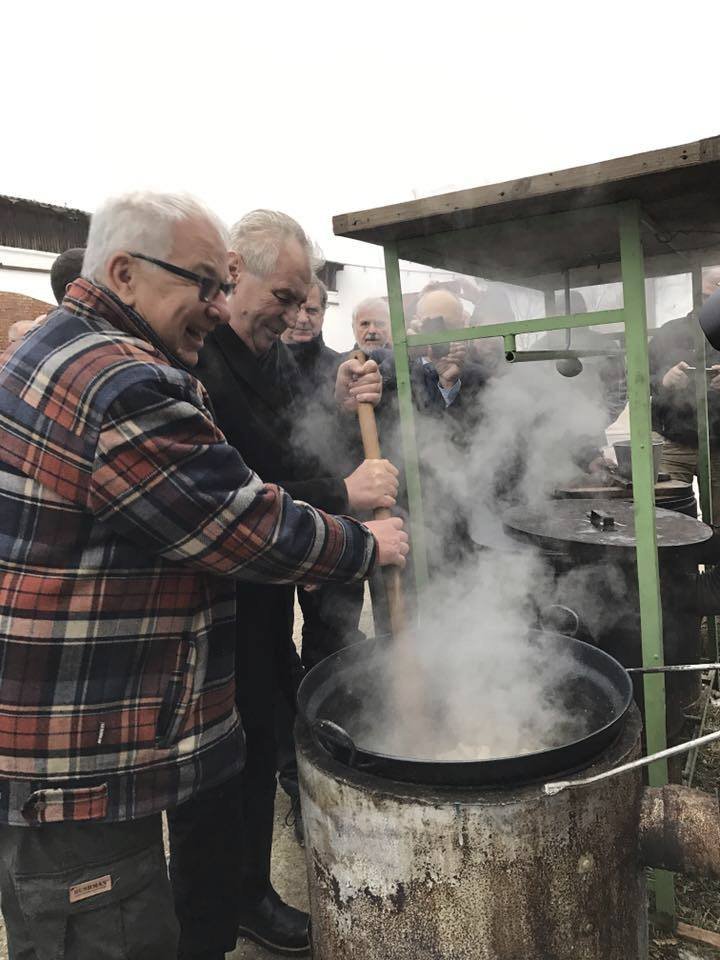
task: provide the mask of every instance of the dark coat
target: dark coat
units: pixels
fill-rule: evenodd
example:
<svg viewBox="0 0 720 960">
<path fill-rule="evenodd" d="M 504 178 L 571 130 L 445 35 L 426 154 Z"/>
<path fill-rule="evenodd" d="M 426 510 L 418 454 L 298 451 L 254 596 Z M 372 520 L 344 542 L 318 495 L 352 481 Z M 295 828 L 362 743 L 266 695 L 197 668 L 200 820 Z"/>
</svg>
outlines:
<svg viewBox="0 0 720 960">
<path fill-rule="evenodd" d="M 314 390 L 333 391 L 338 368 L 343 359 L 343 355 L 329 347 L 325 343 L 321 332 L 317 337 L 307 343 L 292 343 L 287 345 L 290 352 L 296 363 L 301 376 Z"/>
<path fill-rule="evenodd" d="M 229 443 L 242 453 L 244 460 L 263 480 L 281 485 L 294 499 L 305 501 L 330 513 L 346 513 L 348 509 L 346 490 L 342 477 L 324 469 L 320 458 L 308 450 L 307 445 L 296 439 L 309 404 L 309 393 L 292 354 L 285 344 L 279 342 L 263 359 L 258 359 L 228 325 L 217 328 L 206 340 L 195 374 L 206 387 L 211 398 L 217 421 Z"/>
<path fill-rule="evenodd" d="M 662 384 L 662 379 L 668 371 L 682 360 L 692 366 L 720 364 L 720 352 L 706 344 L 706 364 L 696 354 L 696 335 L 697 321 L 693 312 L 686 316 L 672 320 L 663 325 L 654 336 L 649 346 L 650 378 L 652 401 L 652 428 L 669 440 L 697 448 L 697 424 L 695 383 L 692 375 L 689 384 L 685 389 L 667 389 Z M 710 437 L 715 440 L 720 438 L 720 392 L 708 391 Z"/>
<path fill-rule="evenodd" d="M 419 359 L 410 360 L 410 376 L 414 406 L 418 413 L 443 422 L 460 444 L 462 431 L 473 428 L 479 421 L 481 416 L 479 396 L 489 377 L 487 372 L 479 364 L 469 361 L 465 363 L 462 373 L 460 391 L 448 407 L 438 387 L 438 376 L 432 364 L 425 364 Z M 378 413 L 381 421 L 388 425 L 399 416 L 397 406 L 397 382 L 394 356 L 390 350 L 378 349 L 368 355 L 378 363 L 383 382 L 383 397 Z"/>
<path fill-rule="evenodd" d="M 482 391 L 490 376 L 479 364 L 467 361 L 463 367 L 460 391 L 448 407 L 439 389 L 437 372 L 432 364 L 424 364 L 420 358 L 410 360 L 410 377 L 413 403 L 416 413 L 415 424 L 420 464 L 426 534 L 431 569 L 461 559 L 472 546 L 467 525 L 465 504 L 455 502 L 451 484 L 447 484 L 448 473 L 463 468 L 465 455 L 482 416 Z M 383 397 L 378 410 L 378 426 L 383 454 L 401 469 L 400 504 L 406 503 L 401 439 L 398 427 L 399 417 L 395 360 L 391 351 L 379 349 L 369 354 L 379 365 L 383 381 Z M 442 451 L 440 462 L 437 455 L 424 457 L 424 451 Z M 454 519 L 449 528 L 446 522 L 447 517 L 452 515 Z"/>
</svg>

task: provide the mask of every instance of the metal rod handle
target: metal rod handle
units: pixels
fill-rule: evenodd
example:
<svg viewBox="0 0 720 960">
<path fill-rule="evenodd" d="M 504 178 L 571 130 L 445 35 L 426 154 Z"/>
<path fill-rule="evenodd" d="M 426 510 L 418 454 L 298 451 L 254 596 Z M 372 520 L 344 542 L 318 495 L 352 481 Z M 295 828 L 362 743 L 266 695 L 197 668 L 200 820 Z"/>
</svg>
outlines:
<svg viewBox="0 0 720 960">
<path fill-rule="evenodd" d="M 713 670 L 720 670 L 720 663 L 709 663 L 672 665 L 666 666 L 626 668 L 626 672 L 630 673 L 647 674 L 677 672 L 701 672 Z"/>
<path fill-rule="evenodd" d="M 618 350 L 588 349 L 557 349 L 555 350 L 539 350 L 535 351 L 529 350 L 525 351 L 519 350 L 506 350 L 505 356 L 507 361 L 511 363 L 524 362 L 533 362 L 563 359 L 576 359 L 584 357 L 604 357 L 623 356 Z"/>
<path fill-rule="evenodd" d="M 569 781 L 560 781 L 543 784 L 543 790 L 546 795 L 551 796 L 570 788 L 591 785 L 611 778 L 632 770 L 639 769 L 657 761 L 688 752 L 692 749 L 700 747 L 720 739 L 720 730 L 701 737 L 625 764 L 618 767 L 587 778 Z"/>
</svg>

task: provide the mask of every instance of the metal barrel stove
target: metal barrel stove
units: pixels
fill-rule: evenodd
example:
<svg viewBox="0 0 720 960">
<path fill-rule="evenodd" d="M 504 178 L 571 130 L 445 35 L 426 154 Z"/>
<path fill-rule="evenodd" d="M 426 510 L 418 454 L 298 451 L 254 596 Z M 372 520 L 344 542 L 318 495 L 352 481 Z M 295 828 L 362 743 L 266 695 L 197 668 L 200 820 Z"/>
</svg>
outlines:
<svg viewBox="0 0 720 960">
<path fill-rule="evenodd" d="M 376 753 L 355 742 L 347 731 L 372 679 L 372 651 L 364 643 L 331 656 L 307 675 L 300 690 L 296 737 L 311 909 L 311 937 L 314 960 L 570 960 L 646 960 L 648 948 L 645 866 L 714 873 L 720 865 L 720 819 L 715 798 L 681 787 L 643 788 L 642 768 L 620 771 L 598 782 L 586 782 L 589 777 L 613 772 L 641 755 L 641 725 L 628 674 L 602 651 L 593 650 L 596 687 L 608 701 L 604 727 L 574 747 L 498 762 L 437 763 Z M 553 641 L 577 645 L 583 664 L 587 645 L 551 634 Z"/>
</svg>

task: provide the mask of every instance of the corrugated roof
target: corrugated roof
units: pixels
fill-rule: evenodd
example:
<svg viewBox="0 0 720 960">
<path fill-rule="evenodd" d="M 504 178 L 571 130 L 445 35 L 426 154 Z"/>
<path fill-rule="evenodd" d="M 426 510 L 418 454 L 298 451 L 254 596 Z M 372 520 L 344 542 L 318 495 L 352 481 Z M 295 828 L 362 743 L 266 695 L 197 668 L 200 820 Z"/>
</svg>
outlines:
<svg viewBox="0 0 720 960">
<path fill-rule="evenodd" d="M 49 252 L 60 253 L 72 247 L 84 246 L 86 242 L 90 218 L 89 213 L 75 209 L 27 199 L 0 195 L 0 245 Z"/>
</svg>

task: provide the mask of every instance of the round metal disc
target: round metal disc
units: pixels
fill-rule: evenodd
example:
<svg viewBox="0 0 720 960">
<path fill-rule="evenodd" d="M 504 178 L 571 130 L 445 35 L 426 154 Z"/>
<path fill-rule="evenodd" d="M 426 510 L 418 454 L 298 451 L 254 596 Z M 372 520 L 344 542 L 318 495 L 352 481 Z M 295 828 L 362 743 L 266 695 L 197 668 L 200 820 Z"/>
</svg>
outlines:
<svg viewBox="0 0 720 960">
<path fill-rule="evenodd" d="M 630 501 L 593 499 L 560 500 L 548 502 L 541 509 L 532 510 L 522 507 L 512 508 L 503 515 L 503 523 L 507 533 L 538 545 L 559 549 L 569 543 L 591 546 L 630 549 L 636 546 L 634 506 Z M 659 549 L 690 547 L 706 542 L 712 537 L 712 529 L 702 522 L 671 510 L 656 508 L 656 524 L 657 544 Z M 613 518 L 613 526 L 601 528 L 592 524 L 589 513 L 599 511 Z"/>
</svg>

